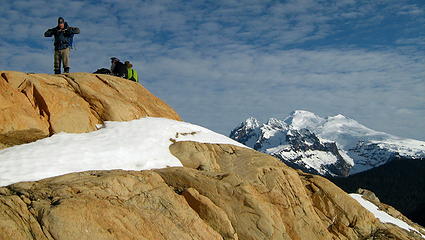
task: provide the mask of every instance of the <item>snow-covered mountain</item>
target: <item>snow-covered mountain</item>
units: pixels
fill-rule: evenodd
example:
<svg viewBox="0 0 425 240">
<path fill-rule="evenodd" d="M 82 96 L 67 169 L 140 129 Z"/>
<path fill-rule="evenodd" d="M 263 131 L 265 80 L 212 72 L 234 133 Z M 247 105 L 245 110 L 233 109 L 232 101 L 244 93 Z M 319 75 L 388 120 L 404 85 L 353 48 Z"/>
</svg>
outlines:
<svg viewBox="0 0 425 240">
<path fill-rule="evenodd" d="M 318 173 L 322 175 L 343 176 L 360 172 L 379 166 L 398 157 L 402 157 L 416 159 L 425 158 L 425 142 L 411 139 L 400 138 L 392 135 L 370 129 L 353 120 L 342 115 L 324 118 L 307 111 L 298 110 L 293 112 L 283 120 L 272 118 L 264 124 L 252 117 L 243 122 L 231 132 L 230 137 L 235 140 L 257 150 L 273 155 L 288 164 L 308 172 Z"/>
</svg>

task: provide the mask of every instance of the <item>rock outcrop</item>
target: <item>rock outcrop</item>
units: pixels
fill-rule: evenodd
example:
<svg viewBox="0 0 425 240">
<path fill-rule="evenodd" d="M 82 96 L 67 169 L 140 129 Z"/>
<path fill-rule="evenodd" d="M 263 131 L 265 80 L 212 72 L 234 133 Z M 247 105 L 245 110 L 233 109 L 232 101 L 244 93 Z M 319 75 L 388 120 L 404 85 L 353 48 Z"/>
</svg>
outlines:
<svg viewBox="0 0 425 240">
<path fill-rule="evenodd" d="M 176 142 L 170 148 L 171 152 L 180 159 L 185 167 L 168 168 L 149 171 L 93 171 L 74 173 L 35 182 L 23 182 L 0 188 L 0 239 L 138 239 L 241 239 L 245 240 L 258 239 L 318 239 L 421 239 L 418 233 L 407 231 L 390 224 L 383 224 L 347 194 L 324 178 L 293 170 L 271 156 L 248 149 L 228 145 L 206 144 L 191 142 Z"/>
<path fill-rule="evenodd" d="M 182 168 L 161 169 L 157 171 L 165 180 L 169 184 L 179 191 L 188 188 L 194 188 L 202 195 L 207 197 L 226 212 L 240 239 L 422 239 L 417 233 L 409 233 L 393 225 L 382 223 L 346 193 L 323 177 L 296 171 L 270 156 L 259 152 L 227 145 L 210 145 L 191 142 L 178 142 L 171 146 L 172 153 L 180 159 L 185 167 L 189 167 L 202 170 L 198 171 Z M 408 220 L 397 211 L 395 217 Z M 420 230 L 420 226 L 408 221 L 408 223 Z"/>
<path fill-rule="evenodd" d="M 7 71 L 0 71 L 0 129 L 0 149 L 19 144 L 31 142 L 59 132 L 80 133 L 96 130 L 96 124 L 101 124 L 105 121 L 126 121 L 148 116 L 153 117 L 161 117 L 180 120 L 179 115 L 169 106 L 151 93 L 141 85 L 128 80 L 112 76 L 99 74 L 75 73 L 59 75 L 39 74 L 31 74 Z"/>
<path fill-rule="evenodd" d="M 425 237 L 425 230 L 412 222 L 390 206 L 377 202 L 379 207 L 395 217 L 403 220 L 416 229 L 410 232 L 394 225 L 383 223 L 345 192 L 324 178 L 292 169 L 274 157 L 251 149 L 229 145 L 200 143 L 187 141 L 179 142 L 170 137 L 170 152 L 180 160 L 184 167 L 178 167 L 141 171 L 131 171 L 115 170 L 78 172 L 32 182 L 21 182 L 0 188 L 0 239 L 27 240 L 151 239 L 252 240 L 340 240 L 363 239 L 422 239 L 420 231 Z M 0 148 L 33 141 L 61 131 L 79 133 L 97 130 L 96 125 L 108 120 L 115 121 L 125 121 L 147 116 L 180 119 L 175 111 L 138 84 L 113 76 L 78 73 L 62 75 L 28 74 L 13 72 L 0 72 Z"/>
<path fill-rule="evenodd" d="M 37 183 L 22 183 L 13 185 L 6 189 L 2 189 L 4 195 L 0 197 L 0 239 L 55 239 L 59 240 L 76 239 L 184 239 L 221 239 L 220 235 L 198 217 L 182 197 L 172 191 L 159 175 L 151 171 L 137 172 L 115 170 L 117 171 L 92 172 L 76 173 L 41 181 Z"/>
</svg>

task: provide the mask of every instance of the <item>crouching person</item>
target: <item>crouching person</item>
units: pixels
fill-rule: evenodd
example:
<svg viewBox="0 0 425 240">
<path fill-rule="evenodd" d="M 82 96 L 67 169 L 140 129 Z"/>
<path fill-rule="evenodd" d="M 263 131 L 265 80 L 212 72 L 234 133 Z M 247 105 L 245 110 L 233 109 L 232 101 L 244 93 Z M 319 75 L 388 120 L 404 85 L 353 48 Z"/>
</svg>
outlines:
<svg viewBox="0 0 425 240">
<path fill-rule="evenodd" d="M 135 82 L 138 82 L 138 75 L 137 71 L 132 68 L 133 67 L 131 63 L 128 61 L 126 61 L 125 64 L 127 68 L 127 79 L 131 80 Z"/>
<path fill-rule="evenodd" d="M 111 71 L 112 75 L 119 77 L 126 78 L 127 74 L 127 69 L 125 65 L 119 59 L 115 57 L 112 57 L 111 60 Z"/>
</svg>

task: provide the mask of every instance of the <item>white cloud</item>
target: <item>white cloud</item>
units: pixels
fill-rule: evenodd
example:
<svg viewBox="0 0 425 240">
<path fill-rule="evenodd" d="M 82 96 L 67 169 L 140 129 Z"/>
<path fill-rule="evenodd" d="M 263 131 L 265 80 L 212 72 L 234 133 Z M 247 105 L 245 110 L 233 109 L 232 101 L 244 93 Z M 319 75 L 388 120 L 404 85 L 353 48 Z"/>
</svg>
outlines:
<svg viewBox="0 0 425 240">
<path fill-rule="evenodd" d="M 404 6 L 399 10 L 398 14 L 403 15 L 423 15 L 424 13 L 424 9 L 422 9 L 417 6 L 413 4 L 412 5 L 408 5 Z"/>
<path fill-rule="evenodd" d="M 351 117 L 375 129 L 405 136 L 424 137 L 417 129 L 424 129 L 425 106 L 424 89 L 417 81 L 425 75 L 424 62 L 414 62 L 407 57 L 391 51 L 375 52 L 356 50 L 341 50 L 330 49 L 319 51 L 296 50 L 277 52 L 270 54 L 256 52 L 256 55 L 225 53 L 219 56 L 206 59 L 195 54 L 187 58 L 181 59 L 159 58 L 144 65 L 144 78 L 152 80 L 145 83 L 150 89 L 157 89 L 156 94 L 165 99 L 187 119 L 197 119 L 196 122 L 210 126 L 223 132 L 227 132 L 246 116 L 252 115 L 261 118 L 287 114 L 295 109 L 307 109 L 322 115 L 334 115 L 341 113 Z M 407 115 L 402 115 L 407 111 L 411 112 Z M 413 122 L 415 127 L 411 127 Z"/>
<path fill-rule="evenodd" d="M 170 104 L 188 121 L 201 124 L 225 134 L 246 117 L 253 115 L 260 119 L 278 115 L 283 117 L 294 109 L 306 109 L 323 116 L 341 113 L 351 117 L 374 129 L 400 135 L 423 139 L 425 109 L 424 94 L 425 64 L 423 44 L 424 28 L 416 27 L 416 23 L 424 23 L 424 14 L 419 5 L 409 4 L 407 0 L 396 0 L 366 2 L 350 0 L 332 1 L 303 0 L 280 3 L 273 1 L 238 1 L 220 0 L 210 3 L 199 1 L 176 1 L 170 0 L 142 1 L 120 0 L 51 2 L 46 0 L 4 2 L 0 11 L 0 69 L 34 72 L 52 72 L 52 40 L 43 36 L 44 31 L 55 25 L 59 16 L 63 16 L 71 25 L 81 28 L 81 34 L 75 37 L 76 49 L 72 52 L 71 67 L 72 71 L 92 72 L 101 67 L 109 67 L 109 58 L 115 56 L 123 60 L 131 60 L 140 72 L 143 84 Z M 407 19 L 408 27 L 400 27 L 401 35 L 394 46 L 364 43 L 360 48 L 355 40 L 359 29 L 382 28 L 387 20 L 398 13 Z"/>
<path fill-rule="evenodd" d="M 425 36 L 420 36 L 422 37 L 410 38 L 403 38 L 396 41 L 397 44 L 406 45 L 425 45 Z"/>
</svg>

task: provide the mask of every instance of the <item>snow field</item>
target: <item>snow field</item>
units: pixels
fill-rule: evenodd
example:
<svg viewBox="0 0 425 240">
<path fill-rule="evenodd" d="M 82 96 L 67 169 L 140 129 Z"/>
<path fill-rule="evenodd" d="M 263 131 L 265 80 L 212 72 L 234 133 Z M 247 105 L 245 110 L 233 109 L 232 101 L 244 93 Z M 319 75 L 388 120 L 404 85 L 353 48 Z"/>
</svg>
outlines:
<svg viewBox="0 0 425 240">
<path fill-rule="evenodd" d="M 247 147 L 225 136 L 199 126 L 183 122 L 161 118 L 144 118 L 126 122 L 106 122 L 104 126 L 97 131 L 81 134 L 61 133 L 27 144 L 20 145 L 5 149 L 0 151 L 0 186 L 8 185 L 14 183 L 24 181 L 33 181 L 74 172 L 93 170 L 109 170 L 113 169 L 134 170 L 143 170 L 178 166 L 182 166 L 179 160 L 170 153 L 169 146 L 175 141 L 192 141 L 204 143 L 231 144 L 245 148 Z"/>
</svg>

